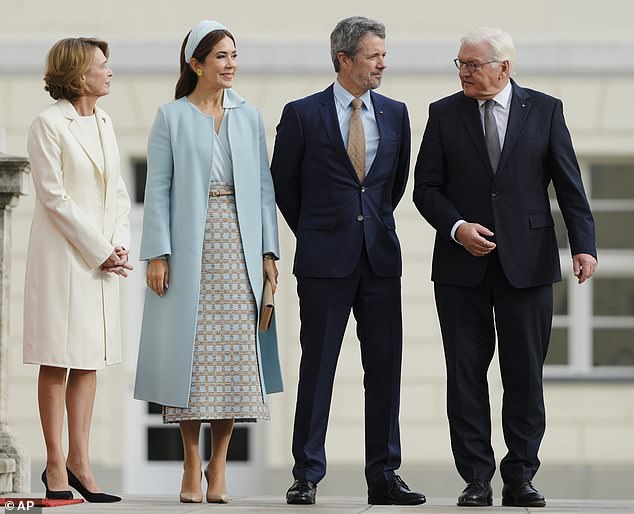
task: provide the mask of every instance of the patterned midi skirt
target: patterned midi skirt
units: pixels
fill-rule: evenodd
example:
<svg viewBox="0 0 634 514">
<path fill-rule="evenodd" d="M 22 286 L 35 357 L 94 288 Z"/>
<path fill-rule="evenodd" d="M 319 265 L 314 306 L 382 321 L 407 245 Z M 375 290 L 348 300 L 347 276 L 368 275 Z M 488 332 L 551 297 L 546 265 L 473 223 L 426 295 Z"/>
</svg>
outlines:
<svg viewBox="0 0 634 514">
<path fill-rule="evenodd" d="M 237 421 L 256 421 L 260 419 L 269 419 L 269 411 L 262 393 L 256 345 L 256 331 L 257 307 L 248 277 L 239 228 L 233 185 L 213 184 L 210 189 L 203 245 L 201 275 L 189 403 L 187 408 L 163 406 L 163 423 L 170 423 L 189 420 L 204 420 L 233 419 Z"/>
</svg>

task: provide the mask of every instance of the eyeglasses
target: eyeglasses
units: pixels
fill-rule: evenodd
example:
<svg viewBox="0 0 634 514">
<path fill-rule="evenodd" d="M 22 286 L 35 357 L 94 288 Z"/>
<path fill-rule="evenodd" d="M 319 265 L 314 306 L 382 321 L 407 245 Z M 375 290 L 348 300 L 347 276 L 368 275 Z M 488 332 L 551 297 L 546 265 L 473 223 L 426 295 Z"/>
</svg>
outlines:
<svg viewBox="0 0 634 514">
<path fill-rule="evenodd" d="M 471 73 L 475 72 L 484 65 L 496 62 L 501 62 L 499 61 L 491 61 L 483 63 L 466 62 L 462 61 L 458 58 L 453 60 L 453 61 L 457 69 L 460 70 L 464 67 Z"/>
</svg>

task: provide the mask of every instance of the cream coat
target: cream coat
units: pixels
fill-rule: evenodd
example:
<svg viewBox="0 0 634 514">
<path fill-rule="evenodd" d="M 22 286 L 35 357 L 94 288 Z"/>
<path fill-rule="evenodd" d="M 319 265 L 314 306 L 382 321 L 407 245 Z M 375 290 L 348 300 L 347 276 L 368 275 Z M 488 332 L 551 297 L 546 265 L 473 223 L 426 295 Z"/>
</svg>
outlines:
<svg viewBox="0 0 634 514">
<path fill-rule="evenodd" d="M 129 220 L 130 201 L 120 171 L 119 152 L 111 120 L 105 112 L 96 108 L 97 120 L 103 146 L 105 169 L 99 169 L 95 156 L 91 154 L 95 145 L 80 123 L 78 114 L 70 102 L 61 100 L 42 111 L 32 123 L 28 141 L 28 150 L 36 196 L 26 267 L 23 340 L 24 362 L 79 369 L 100 369 L 121 360 L 120 276 L 100 271 L 100 266 L 118 245 L 129 247 Z"/>
</svg>

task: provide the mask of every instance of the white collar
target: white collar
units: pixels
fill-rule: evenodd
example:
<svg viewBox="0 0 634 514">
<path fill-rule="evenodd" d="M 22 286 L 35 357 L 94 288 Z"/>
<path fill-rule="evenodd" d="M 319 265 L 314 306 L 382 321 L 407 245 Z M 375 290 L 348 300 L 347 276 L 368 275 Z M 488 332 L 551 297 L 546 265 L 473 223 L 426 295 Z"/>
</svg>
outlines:
<svg viewBox="0 0 634 514">
<path fill-rule="evenodd" d="M 500 105 L 504 110 L 507 110 L 510 104 L 511 97 L 512 91 L 512 85 L 510 79 L 507 84 L 493 99 L 495 103 Z M 482 107 L 486 100 L 478 100 L 479 107 Z"/>
</svg>

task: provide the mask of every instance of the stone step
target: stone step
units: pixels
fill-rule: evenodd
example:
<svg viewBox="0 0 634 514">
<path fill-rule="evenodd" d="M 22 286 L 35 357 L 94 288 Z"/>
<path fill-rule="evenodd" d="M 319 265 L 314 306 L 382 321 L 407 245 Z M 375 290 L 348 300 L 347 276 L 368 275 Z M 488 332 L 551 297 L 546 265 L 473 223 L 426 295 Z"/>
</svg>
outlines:
<svg viewBox="0 0 634 514">
<path fill-rule="evenodd" d="M 11 458 L 2 457 L 0 460 L 0 493 L 11 492 L 13 491 L 13 476 L 17 468 L 16 461 Z"/>
<path fill-rule="evenodd" d="M 16 471 L 17 467 L 15 459 L 7 457 L 0 457 L 0 473 L 4 474 L 5 473 L 13 473 Z"/>
</svg>

